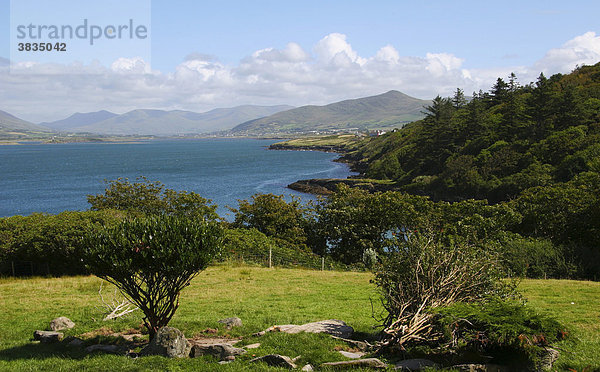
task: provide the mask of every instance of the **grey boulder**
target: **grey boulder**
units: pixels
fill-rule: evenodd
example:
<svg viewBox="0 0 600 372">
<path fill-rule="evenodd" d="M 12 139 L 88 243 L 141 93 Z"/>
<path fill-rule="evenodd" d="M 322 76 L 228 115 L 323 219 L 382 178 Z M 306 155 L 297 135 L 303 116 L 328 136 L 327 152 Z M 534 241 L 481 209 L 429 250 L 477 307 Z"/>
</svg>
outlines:
<svg viewBox="0 0 600 372">
<path fill-rule="evenodd" d="M 240 348 L 236 348 L 228 344 L 214 344 L 210 345 L 196 345 L 192 346 L 190 353 L 190 357 L 194 358 L 205 355 L 212 355 L 222 361 L 227 360 L 233 357 L 246 353 L 246 350 Z"/>
<path fill-rule="evenodd" d="M 68 318 L 66 317 L 60 317 L 56 318 L 51 321 L 49 326 L 52 331 L 58 331 L 75 327 L 75 323 Z"/>
<path fill-rule="evenodd" d="M 241 319 L 237 317 L 229 317 L 231 318 L 226 318 L 218 321 L 218 323 L 224 324 L 227 329 L 230 329 L 234 327 L 238 327 L 243 325 Z"/>
</svg>

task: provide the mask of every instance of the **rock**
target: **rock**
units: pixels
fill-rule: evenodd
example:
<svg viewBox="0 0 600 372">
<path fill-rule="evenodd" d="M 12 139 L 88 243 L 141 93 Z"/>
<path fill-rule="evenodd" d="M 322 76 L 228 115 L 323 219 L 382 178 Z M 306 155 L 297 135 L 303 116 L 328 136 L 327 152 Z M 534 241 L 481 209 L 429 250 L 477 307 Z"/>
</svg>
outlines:
<svg viewBox="0 0 600 372">
<path fill-rule="evenodd" d="M 365 353 L 363 352 L 355 352 L 339 351 L 340 354 L 347 358 L 354 359 L 359 359 L 365 355 Z"/>
<path fill-rule="evenodd" d="M 311 364 L 307 364 L 300 370 L 306 372 L 310 372 L 314 371 L 314 370 Z"/>
<path fill-rule="evenodd" d="M 365 358 L 367 359 L 362 359 L 347 361 L 337 362 L 333 362 L 325 363 L 321 364 L 321 367 L 330 367 L 333 369 L 341 369 L 364 368 L 375 368 L 382 369 L 388 366 L 380 360 L 376 358 Z"/>
<path fill-rule="evenodd" d="M 117 345 L 113 345 L 95 344 L 97 345 L 92 345 L 84 349 L 87 353 L 91 353 L 97 351 L 99 351 L 107 353 L 118 354 L 122 352 L 122 348 Z"/>
<path fill-rule="evenodd" d="M 240 318 L 236 317 L 232 317 L 224 319 L 218 321 L 218 323 L 220 323 L 224 324 L 227 329 L 232 329 L 233 327 L 237 327 L 242 326 L 242 321 Z"/>
<path fill-rule="evenodd" d="M 62 340 L 64 336 L 64 334 L 60 332 L 50 331 L 46 331 L 36 330 L 33 335 L 34 340 L 41 341 L 39 342 L 46 343 L 51 343 L 58 342 Z"/>
<path fill-rule="evenodd" d="M 437 367 L 436 363 L 430 360 L 424 359 L 409 359 L 398 362 L 395 366 L 394 370 L 411 371 L 416 371 L 420 370 L 425 367 Z"/>
<path fill-rule="evenodd" d="M 140 355 L 159 355 L 174 358 L 181 358 L 189 356 L 188 342 L 181 331 L 172 327 L 163 327 L 158 330 L 155 336 L 145 348 L 141 350 Z"/>
<path fill-rule="evenodd" d="M 251 363 L 256 362 L 264 362 L 270 366 L 279 367 L 290 369 L 294 369 L 298 367 L 292 362 L 292 361 L 289 357 L 276 354 L 270 354 L 265 356 L 256 358 L 250 360 Z"/>
<path fill-rule="evenodd" d="M 74 337 L 73 337 L 67 341 L 66 339 L 62 342 L 66 342 L 67 346 L 72 347 L 81 347 L 84 345 L 84 341 L 81 339 Z"/>
<path fill-rule="evenodd" d="M 292 334 L 303 332 L 312 333 L 325 333 L 334 336 L 347 339 L 352 336 L 354 330 L 344 322 L 339 320 L 332 319 L 330 320 L 326 320 L 300 325 L 276 325 L 271 327 L 266 330 L 254 335 L 262 335 L 266 332 L 282 332 Z"/>
<path fill-rule="evenodd" d="M 343 341 L 356 348 L 362 351 L 366 351 L 370 349 L 372 347 L 367 343 L 362 341 L 358 341 L 344 338 L 335 336 L 332 336 L 332 338 L 337 339 Z"/>
<path fill-rule="evenodd" d="M 193 358 L 198 357 L 205 355 L 212 355 L 221 360 L 227 360 L 227 358 L 232 357 L 246 353 L 246 349 L 236 348 L 228 344 L 215 344 L 211 345 L 196 345 L 192 346 L 189 356 Z"/>
<path fill-rule="evenodd" d="M 75 323 L 68 318 L 66 317 L 59 317 L 54 319 L 50 322 L 50 326 L 49 326 L 52 331 L 57 331 L 66 329 L 70 329 L 74 327 L 75 327 Z"/>
<path fill-rule="evenodd" d="M 561 353 L 558 350 L 550 348 L 545 348 L 539 355 L 540 359 L 539 366 L 538 364 L 538 369 L 542 371 L 551 369 Z"/>
<path fill-rule="evenodd" d="M 259 343 L 256 343 L 252 344 L 244 346 L 245 349 L 255 349 L 260 347 L 262 345 Z"/>
</svg>

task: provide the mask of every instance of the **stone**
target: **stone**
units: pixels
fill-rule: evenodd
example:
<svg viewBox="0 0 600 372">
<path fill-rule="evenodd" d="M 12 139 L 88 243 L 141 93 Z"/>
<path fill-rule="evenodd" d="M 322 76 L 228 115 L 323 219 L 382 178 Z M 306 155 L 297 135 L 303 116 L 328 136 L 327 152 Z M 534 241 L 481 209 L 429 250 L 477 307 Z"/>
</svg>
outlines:
<svg viewBox="0 0 600 372">
<path fill-rule="evenodd" d="M 434 367 L 434 368 L 438 367 L 436 363 L 430 360 L 424 359 L 407 359 L 396 363 L 394 369 L 404 371 L 418 371 L 426 367 Z"/>
<path fill-rule="evenodd" d="M 307 364 L 300 370 L 306 372 L 310 372 L 314 371 L 314 369 L 311 364 Z"/>
<path fill-rule="evenodd" d="M 365 353 L 363 352 L 353 352 L 343 351 L 343 350 L 338 352 L 346 358 L 355 359 L 359 359 L 365 355 Z"/>
<path fill-rule="evenodd" d="M 212 355 L 221 360 L 227 360 L 227 358 L 232 357 L 246 353 L 246 350 L 241 348 L 236 348 L 228 344 L 213 344 L 211 345 L 196 345 L 192 346 L 189 356 L 193 358 L 198 357 L 205 355 Z"/>
<path fill-rule="evenodd" d="M 347 361 L 337 362 L 333 362 L 325 363 L 321 364 L 321 367 L 329 367 L 333 369 L 342 369 L 365 368 L 369 368 L 382 369 L 388 366 L 380 360 L 376 358 L 365 358 L 367 359 L 362 359 Z"/>
<path fill-rule="evenodd" d="M 36 330 L 33 335 L 34 340 L 41 341 L 39 342 L 46 343 L 51 343 L 58 342 L 62 340 L 64 336 L 64 334 L 60 332 L 50 331 L 46 331 Z"/>
<path fill-rule="evenodd" d="M 92 345 L 85 348 L 86 353 L 91 353 L 97 351 L 108 353 L 116 354 L 120 354 L 122 351 L 121 347 L 117 345 L 113 345 L 95 344 L 97 345 Z"/>
<path fill-rule="evenodd" d="M 218 323 L 220 323 L 224 324 L 227 329 L 232 329 L 233 327 L 237 327 L 242 326 L 242 321 L 240 318 L 236 317 L 229 317 L 231 318 L 226 318 L 218 321 Z"/>
<path fill-rule="evenodd" d="M 260 357 L 250 360 L 251 363 L 258 362 L 264 362 L 270 366 L 279 367 L 290 369 L 298 368 L 289 357 L 276 354 L 270 354 L 265 356 Z"/>
<path fill-rule="evenodd" d="M 57 318 L 56 318 L 51 321 L 49 326 L 52 331 L 58 331 L 68 329 L 75 327 L 75 323 L 68 318 L 66 317 L 59 317 Z"/>
<path fill-rule="evenodd" d="M 351 337 L 354 331 L 352 327 L 349 326 L 344 322 L 340 320 L 332 319 L 309 323 L 302 325 L 275 325 L 262 332 L 255 335 L 262 335 L 266 332 L 282 332 L 292 334 L 303 332 L 312 333 L 325 333 L 334 336 L 347 339 Z"/>
<path fill-rule="evenodd" d="M 540 354 L 539 370 L 547 370 L 551 369 L 561 353 L 558 350 L 550 348 L 545 348 Z"/>
<path fill-rule="evenodd" d="M 260 347 L 262 345 L 259 343 L 256 343 L 252 344 L 244 346 L 245 349 L 255 349 Z"/>
<path fill-rule="evenodd" d="M 67 342 L 67 346 L 72 347 L 81 347 L 84 345 L 84 341 L 81 339 L 74 337 Z"/>
<path fill-rule="evenodd" d="M 163 327 L 158 330 L 155 336 L 146 347 L 141 350 L 140 355 L 144 356 L 149 355 L 159 355 L 172 358 L 183 358 L 189 356 L 188 343 L 183 333 L 178 329 L 171 327 Z"/>
<path fill-rule="evenodd" d="M 332 336 L 332 338 L 337 339 L 343 341 L 352 346 L 362 351 L 366 351 L 370 349 L 372 347 L 366 342 L 360 341 L 343 338 L 335 336 Z"/>
</svg>

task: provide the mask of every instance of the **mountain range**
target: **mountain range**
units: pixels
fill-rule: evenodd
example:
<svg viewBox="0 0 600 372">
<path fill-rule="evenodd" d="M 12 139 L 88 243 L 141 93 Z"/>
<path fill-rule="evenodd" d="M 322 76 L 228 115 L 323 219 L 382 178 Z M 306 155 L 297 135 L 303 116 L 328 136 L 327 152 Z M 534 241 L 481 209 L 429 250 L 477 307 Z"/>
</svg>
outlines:
<svg viewBox="0 0 600 372">
<path fill-rule="evenodd" d="M 287 105 L 269 106 L 244 105 L 231 108 L 220 108 L 202 113 L 179 110 L 136 109 L 122 114 L 113 113 L 105 110 L 86 113 L 76 113 L 65 119 L 49 122 L 43 122 L 38 125 L 20 119 L 8 113 L 0 111 L 0 132 L 26 132 L 49 133 L 53 132 L 84 133 L 107 135 L 149 135 L 166 136 L 215 133 L 222 135 L 249 136 L 272 135 L 283 135 L 296 133 L 333 132 L 342 130 L 359 130 L 401 127 L 405 124 L 423 117 L 423 107 L 429 105 L 432 101 L 421 100 L 393 90 L 379 95 L 342 101 L 322 106 L 309 105 L 296 108 Z"/>
<path fill-rule="evenodd" d="M 282 105 L 274 106 L 260 106 L 246 105 L 230 108 L 220 108 L 202 113 L 198 113 L 190 111 L 176 110 L 170 111 L 147 109 L 136 109 L 120 115 L 105 111 L 86 113 L 77 113 L 63 120 L 42 123 L 47 127 L 57 130 L 81 133 L 81 132 L 109 135 L 177 135 L 207 133 L 228 130 L 242 122 L 270 115 L 274 113 L 292 108 L 293 106 Z"/>
<path fill-rule="evenodd" d="M 398 91 L 392 90 L 383 94 L 356 99 L 346 100 L 322 106 L 308 105 L 277 113 L 267 117 L 250 120 L 233 128 L 230 132 L 240 135 L 250 135 L 294 133 L 317 131 L 333 131 L 354 128 L 361 130 L 400 127 L 407 123 L 424 117 L 423 111 L 425 106 L 431 104 L 431 101 L 421 100 L 407 95 Z"/>
</svg>

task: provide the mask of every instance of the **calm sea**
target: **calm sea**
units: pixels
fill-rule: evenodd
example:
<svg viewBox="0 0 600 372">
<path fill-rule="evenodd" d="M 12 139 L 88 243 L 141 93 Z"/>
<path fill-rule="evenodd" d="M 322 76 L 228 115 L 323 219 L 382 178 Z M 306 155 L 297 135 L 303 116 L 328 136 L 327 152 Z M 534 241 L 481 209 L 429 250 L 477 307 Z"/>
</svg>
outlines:
<svg viewBox="0 0 600 372">
<path fill-rule="evenodd" d="M 287 189 L 287 185 L 299 179 L 316 178 L 344 178 L 351 174 L 346 164 L 332 162 L 338 155 L 329 153 L 306 151 L 276 151 L 266 149 L 274 140 L 236 139 L 201 139 L 197 140 L 167 140 L 125 144 L 103 143 L 35 144 L 0 146 L 0 216 L 27 215 L 36 212 L 57 213 L 67 210 L 85 210 L 89 208 L 85 195 L 102 193 L 106 186 L 104 179 L 113 180 L 119 177 L 126 177 L 132 180 L 142 175 L 153 181 L 160 181 L 171 189 L 193 191 L 211 200 L 219 206 L 218 211 L 221 216 L 228 218 L 226 206 L 237 207 L 237 199 L 246 199 L 256 193 L 270 193 L 301 196 L 305 200 L 313 197 Z"/>
</svg>

